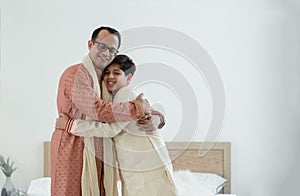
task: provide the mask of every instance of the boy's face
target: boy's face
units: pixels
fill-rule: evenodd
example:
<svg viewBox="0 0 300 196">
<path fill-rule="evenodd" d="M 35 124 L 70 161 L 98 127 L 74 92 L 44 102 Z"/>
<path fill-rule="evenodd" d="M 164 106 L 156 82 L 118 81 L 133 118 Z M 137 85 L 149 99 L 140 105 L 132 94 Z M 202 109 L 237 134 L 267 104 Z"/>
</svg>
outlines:
<svg viewBox="0 0 300 196">
<path fill-rule="evenodd" d="M 104 74 L 103 80 L 105 85 L 110 93 L 114 92 L 125 86 L 126 86 L 130 83 L 132 76 L 132 74 L 128 74 L 127 77 L 122 69 L 121 70 L 118 64 L 114 64 L 110 66 L 109 66 L 103 74 Z"/>
</svg>

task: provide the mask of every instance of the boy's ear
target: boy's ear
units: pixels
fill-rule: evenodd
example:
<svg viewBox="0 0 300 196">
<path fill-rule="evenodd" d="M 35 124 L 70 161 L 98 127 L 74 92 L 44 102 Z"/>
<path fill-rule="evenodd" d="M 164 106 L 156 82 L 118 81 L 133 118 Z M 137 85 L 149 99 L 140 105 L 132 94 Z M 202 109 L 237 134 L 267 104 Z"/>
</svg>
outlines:
<svg viewBox="0 0 300 196">
<path fill-rule="evenodd" d="M 130 83 L 133 76 L 130 72 L 127 76 L 127 84 L 129 84 Z"/>
</svg>

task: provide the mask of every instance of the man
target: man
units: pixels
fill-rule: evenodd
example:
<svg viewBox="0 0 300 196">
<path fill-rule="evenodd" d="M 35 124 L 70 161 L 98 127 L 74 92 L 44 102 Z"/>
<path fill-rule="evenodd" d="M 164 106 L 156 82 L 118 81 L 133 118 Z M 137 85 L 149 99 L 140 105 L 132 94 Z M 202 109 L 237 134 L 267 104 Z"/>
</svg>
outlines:
<svg viewBox="0 0 300 196">
<path fill-rule="evenodd" d="M 125 121 L 129 121 L 133 119 L 139 119 L 141 129 L 147 131 L 153 131 L 155 126 L 152 124 L 149 104 L 139 96 L 135 101 L 131 102 L 117 103 L 105 102 L 100 99 L 101 95 L 100 87 L 98 81 L 101 77 L 102 71 L 105 66 L 109 64 L 117 53 L 120 46 L 120 33 L 114 29 L 109 27 L 100 27 L 93 32 L 91 40 L 88 41 L 88 47 L 89 51 L 88 55 L 84 58 L 82 63 L 70 67 L 65 70 L 60 79 L 59 83 L 57 101 L 58 112 L 68 114 L 71 118 L 78 119 L 92 119 L 108 123 Z M 55 129 L 51 141 L 51 196 L 81 196 L 82 192 L 82 170 L 85 169 L 84 152 L 85 147 L 84 142 L 80 137 L 69 134 L 59 129 Z M 104 187 L 102 179 L 103 177 L 103 168 L 101 159 L 102 155 L 102 138 L 97 138 L 95 144 L 99 145 L 95 147 L 97 156 L 96 163 L 98 176 L 99 188 L 101 195 L 105 195 Z"/>
</svg>

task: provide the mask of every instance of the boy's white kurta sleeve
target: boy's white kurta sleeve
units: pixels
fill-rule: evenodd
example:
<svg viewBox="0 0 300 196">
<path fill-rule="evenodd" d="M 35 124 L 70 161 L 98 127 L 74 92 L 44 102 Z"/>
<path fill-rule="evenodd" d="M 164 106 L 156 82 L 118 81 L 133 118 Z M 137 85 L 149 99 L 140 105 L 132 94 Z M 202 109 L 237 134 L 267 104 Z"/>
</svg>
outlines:
<svg viewBox="0 0 300 196">
<path fill-rule="evenodd" d="M 70 132 L 71 133 L 78 136 L 87 137 L 113 137 L 120 133 L 127 125 L 130 122 L 121 122 L 111 123 L 109 124 L 96 121 L 84 120 L 79 119 L 75 119 L 73 122 Z"/>
</svg>

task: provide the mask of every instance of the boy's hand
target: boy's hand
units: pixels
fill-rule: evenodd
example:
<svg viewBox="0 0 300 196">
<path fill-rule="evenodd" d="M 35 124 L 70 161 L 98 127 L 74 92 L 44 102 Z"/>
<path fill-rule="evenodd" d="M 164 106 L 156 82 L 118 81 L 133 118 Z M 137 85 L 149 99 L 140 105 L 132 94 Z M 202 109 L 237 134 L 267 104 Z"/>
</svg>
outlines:
<svg viewBox="0 0 300 196">
<path fill-rule="evenodd" d="M 69 116 L 63 113 L 60 113 L 59 116 L 60 117 L 56 119 L 56 123 L 55 128 L 58 129 L 64 130 L 68 121 L 70 118 Z"/>
</svg>

